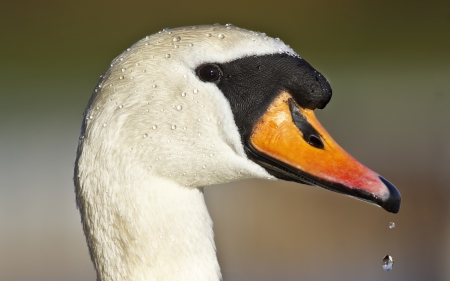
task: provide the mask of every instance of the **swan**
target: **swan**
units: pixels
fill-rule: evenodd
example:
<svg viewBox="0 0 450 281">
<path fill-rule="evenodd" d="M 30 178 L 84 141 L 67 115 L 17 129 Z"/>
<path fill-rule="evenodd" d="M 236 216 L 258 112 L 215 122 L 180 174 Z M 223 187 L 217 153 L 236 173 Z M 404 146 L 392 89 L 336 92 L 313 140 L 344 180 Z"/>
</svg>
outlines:
<svg viewBox="0 0 450 281">
<path fill-rule="evenodd" d="M 99 281 L 162 280 L 221 280 L 221 274 L 216 255 L 211 219 L 204 201 L 203 190 L 204 186 L 251 178 L 274 180 L 279 179 L 317 186 L 341 193 L 375 204 L 392 213 L 399 212 L 401 197 L 397 189 L 388 181 L 358 162 L 337 145 L 314 116 L 314 108 L 323 109 L 331 97 L 331 87 L 325 78 L 281 40 L 230 25 L 206 25 L 163 30 L 139 41 L 115 58 L 96 86 L 85 112 L 78 146 L 74 175 L 76 199 L 91 258 Z"/>
</svg>

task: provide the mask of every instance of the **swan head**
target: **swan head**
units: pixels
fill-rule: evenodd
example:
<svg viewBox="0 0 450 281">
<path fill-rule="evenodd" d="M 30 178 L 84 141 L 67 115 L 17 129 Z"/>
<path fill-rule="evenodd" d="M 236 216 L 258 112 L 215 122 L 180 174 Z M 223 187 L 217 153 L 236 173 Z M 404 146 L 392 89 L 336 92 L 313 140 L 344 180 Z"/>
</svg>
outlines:
<svg viewBox="0 0 450 281">
<path fill-rule="evenodd" d="M 314 116 L 314 110 L 324 108 L 331 98 L 331 87 L 325 78 L 283 42 L 260 33 L 229 26 L 214 25 L 167 29 L 139 41 L 116 58 L 100 80 L 87 107 L 79 145 L 75 181 L 89 173 L 106 171 L 113 177 L 122 177 L 123 182 L 138 174 L 143 181 L 148 177 L 167 179 L 187 188 L 196 188 L 246 178 L 282 179 L 322 187 L 378 205 L 390 212 L 399 212 L 400 194 L 392 184 L 354 159 L 336 144 Z"/>
</svg>

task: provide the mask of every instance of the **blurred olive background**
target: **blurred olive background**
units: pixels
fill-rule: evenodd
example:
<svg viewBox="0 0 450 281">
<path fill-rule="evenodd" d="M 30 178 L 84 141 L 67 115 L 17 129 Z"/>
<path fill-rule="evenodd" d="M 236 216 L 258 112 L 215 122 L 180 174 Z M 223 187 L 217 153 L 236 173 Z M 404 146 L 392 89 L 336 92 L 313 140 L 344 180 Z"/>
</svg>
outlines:
<svg viewBox="0 0 450 281">
<path fill-rule="evenodd" d="M 1 1 L 0 19 L 0 280 L 17 281 L 96 280 L 84 239 L 73 192 L 72 171 L 83 112 L 94 86 L 113 58 L 136 41 L 165 27 L 220 23 L 228 23 L 281 38 L 328 78 L 333 88 L 333 97 L 329 105 L 317 114 L 321 122 L 341 145 L 355 157 L 394 183 L 402 193 L 403 203 L 400 213 L 393 215 L 371 205 L 318 188 L 284 182 L 244 181 L 205 189 L 206 201 L 214 222 L 219 259 L 225 281 L 264 280 L 450 280 L 450 223 L 449 219 L 450 137 L 450 1 L 260 1 L 85 1 Z M 381 262 L 385 254 L 394 256 L 395 266 L 391 272 L 382 271 Z M 390 221 L 396 222 L 396 229 L 387 228 Z"/>
</svg>

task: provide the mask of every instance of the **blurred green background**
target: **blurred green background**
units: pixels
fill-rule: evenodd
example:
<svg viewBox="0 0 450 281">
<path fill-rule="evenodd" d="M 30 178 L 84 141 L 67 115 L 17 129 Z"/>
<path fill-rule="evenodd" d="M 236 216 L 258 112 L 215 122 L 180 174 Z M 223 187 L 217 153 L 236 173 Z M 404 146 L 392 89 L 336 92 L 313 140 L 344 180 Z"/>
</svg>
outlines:
<svg viewBox="0 0 450 281">
<path fill-rule="evenodd" d="M 393 215 L 371 205 L 317 188 L 283 182 L 247 181 L 205 188 L 206 201 L 214 222 L 219 260 L 225 281 L 256 280 L 409 280 L 450 280 L 450 199 L 450 1 L 244 1 L 85 1 L 1 1 L 0 26 L 0 280 L 16 281 L 95 280 L 75 203 L 72 180 L 73 164 L 84 108 L 98 79 L 113 58 L 136 41 L 165 27 L 220 23 L 229 23 L 282 39 L 329 79 L 333 89 L 333 100 L 318 115 L 323 125 L 348 152 L 395 184 L 403 195 L 403 204 L 399 215 Z M 386 253 L 394 256 L 395 266 L 391 272 L 382 271 L 381 260 Z M 390 220 L 398 224 L 394 230 L 387 227 Z"/>
</svg>

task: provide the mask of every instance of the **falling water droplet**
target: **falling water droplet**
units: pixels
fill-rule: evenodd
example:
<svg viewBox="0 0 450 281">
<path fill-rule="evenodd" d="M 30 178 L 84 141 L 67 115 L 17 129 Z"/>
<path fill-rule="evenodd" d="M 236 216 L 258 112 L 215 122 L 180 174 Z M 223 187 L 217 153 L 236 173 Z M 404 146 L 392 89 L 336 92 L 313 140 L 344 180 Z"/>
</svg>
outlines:
<svg viewBox="0 0 450 281">
<path fill-rule="evenodd" d="M 119 105 L 118 108 L 121 109 L 123 108 L 123 105 Z"/>
<path fill-rule="evenodd" d="M 194 94 L 195 92 L 195 94 L 199 92 L 198 89 L 194 89 L 193 92 Z"/>
<path fill-rule="evenodd" d="M 170 58 L 170 54 L 166 54 L 165 56 L 166 58 Z"/>
<path fill-rule="evenodd" d="M 173 38 L 174 43 L 175 42 L 179 42 L 181 39 L 181 37 L 177 36 Z"/>
<path fill-rule="evenodd" d="M 146 138 L 148 137 L 148 134 L 144 134 L 143 137 Z"/>
<path fill-rule="evenodd" d="M 123 76 L 118 77 L 122 80 L 123 78 L 124 80 L 124 76 Z"/>
<path fill-rule="evenodd" d="M 202 168 L 205 169 L 206 167 L 206 165 L 203 165 Z"/>
<path fill-rule="evenodd" d="M 152 85 L 153 88 L 157 88 L 157 85 L 155 84 Z"/>
<path fill-rule="evenodd" d="M 389 224 L 389 228 L 392 229 L 396 227 L 394 226 L 396 226 L 394 222 L 390 222 Z"/>
<path fill-rule="evenodd" d="M 172 125 L 171 128 L 173 130 L 177 129 L 176 128 L 176 125 Z"/>
<path fill-rule="evenodd" d="M 207 32 L 206 37 L 211 37 L 211 35 L 212 34 L 208 33 Z"/>
<path fill-rule="evenodd" d="M 121 71 L 124 72 L 126 71 L 126 68 L 122 68 Z"/>
<path fill-rule="evenodd" d="M 182 97 L 185 97 L 186 95 L 185 91 L 184 93 L 183 91 L 181 94 Z"/>
<path fill-rule="evenodd" d="M 225 36 L 222 34 L 218 34 L 218 38 L 221 39 L 223 39 Z"/>
<path fill-rule="evenodd" d="M 194 45 L 191 43 L 189 43 L 188 46 L 191 47 Z"/>
<path fill-rule="evenodd" d="M 203 119 L 199 118 L 198 121 L 201 122 L 202 120 Z"/>
<path fill-rule="evenodd" d="M 157 125 L 153 125 L 152 128 L 154 130 L 158 129 L 157 128 Z"/>
<path fill-rule="evenodd" d="M 182 106 L 181 105 L 177 105 L 179 106 L 176 106 L 177 111 L 178 110 L 182 110 Z"/>
<path fill-rule="evenodd" d="M 394 263 L 394 261 L 392 257 L 393 256 L 387 255 L 383 258 L 382 264 L 382 268 L 386 271 L 388 271 L 392 270 Z"/>
<path fill-rule="evenodd" d="M 106 127 L 107 125 L 107 123 L 105 123 L 104 122 L 103 127 Z"/>
</svg>

